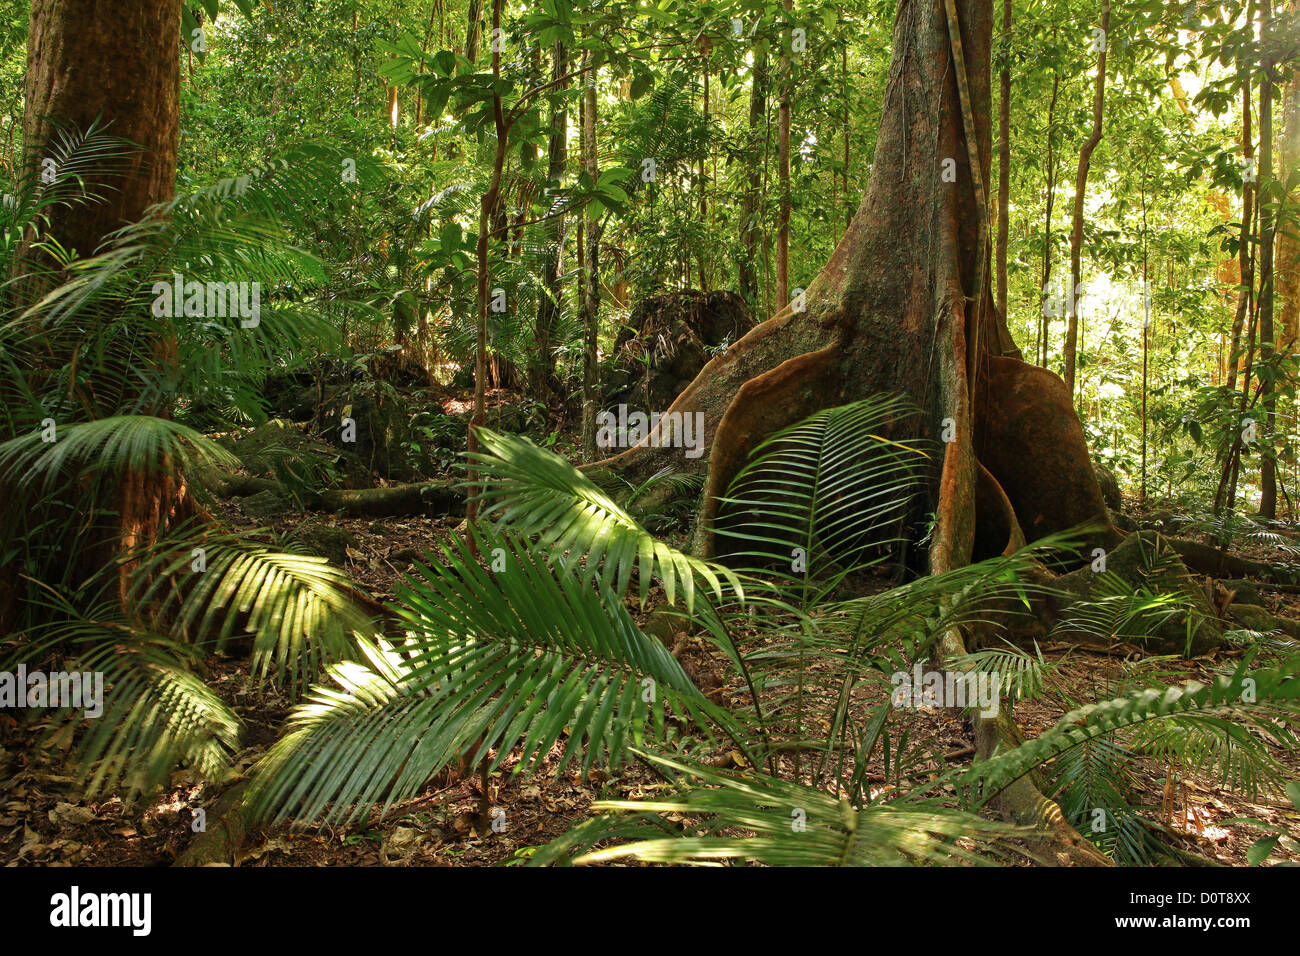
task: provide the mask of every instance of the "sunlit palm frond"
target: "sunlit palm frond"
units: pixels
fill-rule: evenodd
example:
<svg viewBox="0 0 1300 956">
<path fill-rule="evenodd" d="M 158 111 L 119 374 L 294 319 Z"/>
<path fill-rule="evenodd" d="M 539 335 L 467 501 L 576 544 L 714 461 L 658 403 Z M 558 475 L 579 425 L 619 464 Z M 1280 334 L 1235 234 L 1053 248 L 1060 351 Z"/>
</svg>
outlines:
<svg viewBox="0 0 1300 956">
<path fill-rule="evenodd" d="M 603 815 L 576 827 L 529 858 L 533 865 L 560 863 L 598 863 L 628 859 L 649 863 L 712 864 L 730 861 L 776 866 L 882 866 L 991 863 L 1016 830 L 930 801 L 877 802 L 856 811 L 847 801 L 820 790 L 765 775 L 730 774 L 648 753 L 645 758 L 677 777 L 677 785 L 662 797 L 641 800 L 601 801 L 592 806 Z"/>
<path fill-rule="evenodd" d="M 483 451 L 470 456 L 485 517 L 495 519 L 495 525 L 521 535 L 537 535 L 537 546 L 557 556 L 565 556 L 619 595 L 626 592 L 633 570 L 639 571 L 641 602 L 646 602 L 653 579 L 661 580 L 669 603 L 675 603 L 679 586 L 687 609 L 694 610 L 697 577 L 702 579 L 716 599 L 723 598 L 723 579 L 738 593 L 744 592 L 739 578 L 730 570 L 683 553 L 655 539 L 606 493 L 564 459 L 540 448 L 526 438 L 480 428 L 478 434 Z"/>
<path fill-rule="evenodd" d="M 305 820 L 347 820 L 382 800 L 385 808 L 414 795 L 432 775 L 460 756 L 498 766 L 518 752 L 518 771 L 529 772 L 563 737 L 567 741 L 560 766 L 579 761 L 584 771 L 597 762 L 619 764 L 628 747 L 666 735 L 668 714 L 714 733 L 730 724 L 725 715 L 699 692 L 664 645 L 640 631 L 621 602 L 607 589 L 577 575 L 562 562 L 551 564 L 517 539 L 483 535 L 477 543 L 490 567 L 480 567 L 464 542 L 443 550 L 443 562 L 421 567 L 399 592 L 399 612 L 408 626 L 403 645 L 367 647 L 370 666 L 338 665 L 330 672 L 345 693 L 321 689 L 293 716 L 290 733 L 272 749 L 258 774 L 255 801 L 264 811 Z"/>
</svg>

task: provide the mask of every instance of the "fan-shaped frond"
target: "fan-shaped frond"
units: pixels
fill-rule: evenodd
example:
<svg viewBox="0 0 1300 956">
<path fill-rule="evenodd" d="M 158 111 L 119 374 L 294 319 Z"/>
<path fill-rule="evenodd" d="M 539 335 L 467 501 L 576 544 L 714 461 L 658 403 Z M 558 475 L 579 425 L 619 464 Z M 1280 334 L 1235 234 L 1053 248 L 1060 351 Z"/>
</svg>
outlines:
<svg viewBox="0 0 1300 956">
<path fill-rule="evenodd" d="M 374 636 L 378 629 L 372 613 L 353 588 L 346 574 L 319 557 L 275 552 L 232 536 L 183 527 L 142 553 L 125 555 L 125 560 L 138 562 L 131 599 L 134 606 L 150 608 L 154 614 L 171 621 L 173 631 L 198 643 L 222 645 L 235 636 L 253 634 L 252 664 L 255 675 L 287 675 L 292 689 L 318 678 L 328 664 L 357 656 L 354 635 Z"/>
<path fill-rule="evenodd" d="M 755 449 L 721 498 L 716 530 L 719 552 L 773 570 L 780 577 L 807 584 L 840 569 L 840 575 L 867 562 L 869 553 L 896 540 L 913 497 L 926 482 L 921 467 L 927 456 L 918 443 L 885 437 L 917 412 L 905 399 L 883 395 L 819 412 L 775 434 Z"/>
<path fill-rule="evenodd" d="M 228 705 L 194 672 L 194 651 L 159 634 L 99 614 L 93 618 L 79 616 L 39 629 L 36 636 L 45 645 L 64 644 L 76 657 L 63 665 L 68 671 L 83 676 L 81 705 L 61 707 L 55 716 L 52 735 L 73 738 L 73 762 L 83 780 L 88 797 L 126 784 L 130 795 L 146 792 L 166 782 L 168 775 L 182 760 L 205 779 L 218 781 L 228 772 L 230 756 L 238 744 L 239 720 Z M 85 698 L 90 691 L 85 678 L 92 675 L 102 699 L 88 703 Z"/>
<path fill-rule="evenodd" d="M 60 426 L 53 418 L 39 430 L 0 444 L 0 478 L 26 489 L 39 481 L 43 490 L 49 490 L 58 482 L 95 472 L 142 472 L 167 473 L 185 469 L 195 462 L 237 466 L 237 458 L 216 442 L 188 427 L 167 419 L 141 415 L 125 415 Z"/>
</svg>

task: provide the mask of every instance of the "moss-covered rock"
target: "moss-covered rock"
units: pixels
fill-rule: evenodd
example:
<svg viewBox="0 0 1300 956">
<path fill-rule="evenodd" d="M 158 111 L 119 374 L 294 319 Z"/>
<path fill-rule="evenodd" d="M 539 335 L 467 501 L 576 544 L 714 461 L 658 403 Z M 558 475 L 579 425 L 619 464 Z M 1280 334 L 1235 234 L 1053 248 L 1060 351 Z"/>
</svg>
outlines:
<svg viewBox="0 0 1300 956">
<path fill-rule="evenodd" d="M 1113 472 L 1105 465 L 1094 463 L 1094 469 L 1106 506 L 1114 512 L 1121 512 L 1123 504 L 1118 481 Z"/>
<path fill-rule="evenodd" d="M 1228 609 L 1228 614 L 1241 628 L 1264 633 L 1281 633 L 1293 639 L 1300 639 L 1300 623 L 1273 615 L 1261 606 L 1250 604 L 1239 604 L 1234 602 Z"/>
<path fill-rule="evenodd" d="M 1264 601 L 1262 593 L 1255 582 L 1248 579 L 1226 579 L 1219 582 L 1220 586 L 1227 591 L 1235 592 L 1233 599 L 1233 604 L 1264 606 Z"/>
<path fill-rule="evenodd" d="M 1080 599 L 1093 600 L 1105 593 L 1102 586 L 1109 574 L 1132 586 L 1156 593 L 1177 593 L 1186 608 L 1162 621 L 1143 642 L 1154 652 L 1187 654 L 1193 656 L 1205 653 L 1223 642 L 1223 628 L 1206 592 L 1188 572 L 1168 542 L 1156 532 L 1144 531 L 1128 535 L 1117 547 L 1104 554 L 1104 567 L 1098 554 L 1089 566 L 1062 576 L 1055 581 L 1056 586 Z"/>
<path fill-rule="evenodd" d="M 296 512 L 298 508 L 289 496 L 275 491 L 265 490 L 242 499 L 240 506 L 242 511 L 250 517 L 271 517 Z"/>
<path fill-rule="evenodd" d="M 1108 509 L 1110 519 L 1112 524 L 1119 529 L 1126 532 L 1132 532 L 1138 530 L 1136 522 L 1132 518 L 1117 510 Z"/>
<path fill-rule="evenodd" d="M 356 388 L 338 395 L 329 403 L 322 421 L 323 433 L 335 448 L 356 457 L 364 468 L 385 478 L 403 481 L 415 480 L 421 477 L 410 461 L 413 438 L 406 405 L 394 390 L 381 384 Z"/>
</svg>

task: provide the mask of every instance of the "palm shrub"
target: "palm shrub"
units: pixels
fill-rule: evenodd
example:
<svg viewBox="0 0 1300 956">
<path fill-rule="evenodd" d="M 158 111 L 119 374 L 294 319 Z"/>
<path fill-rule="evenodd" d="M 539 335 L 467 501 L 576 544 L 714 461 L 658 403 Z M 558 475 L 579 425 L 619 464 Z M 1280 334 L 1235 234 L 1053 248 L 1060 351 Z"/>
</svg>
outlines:
<svg viewBox="0 0 1300 956">
<path fill-rule="evenodd" d="M 977 618 L 991 595 L 1025 594 L 1018 572 L 1032 563 L 1032 552 L 916 582 L 891 594 L 811 606 L 783 600 L 783 584 L 683 554 L 654 538 L 583 473 L 525 439 L 484 430 L 473 463 L 487 525 L 474 533 L 481 564 L 466 543 L 449 548 L 408 580 L 393 609 L 405 623 L 405 640 L 369 646 L 367 667 L 348 662 L 331 668 L 332 686 L 320 686 L 292 717 L 290 729 L 257 769 L 250 798 L 265 815 L 302 821 L 348 821 L 381 801 L 385 809 L 414 795 L 437 771 L 456 762 L 478 762 L 490 770 L 518 755 L 515 772 L 535 773 L 543 756 L 564 737 L 562 763 L 618 765 L 633 752 L 663 770 L 679 759 L 708 788 L 720 779 L 702 763 L 702 752 L 720 745 L 734 749 L 748 767 L 766 769 L 760 784 L 779 803 L 797 793 L 804 809 L 843 803 L 842 820 L 857 850 L 838 845 L 845 860 L 963 859 L 962 840 L 1005 832 L 950 804 L 928 798 L 908 807 L 879 808 L 865 778 L 868 756 L 881 747 L 897 762 L 908 759 L 905 740 L 890 745 L 887 707 L 875 710 L 864 728 L 853 720 L 857 690 L 884 681 L 899 639 L 920 650 L 956 621 Z M 645 606 L 653 590 L 681 612 L 732 664 L 749 688 L 745 704 L 725 709 L 703 697 L 660 643 L 639 631 L 622 602 L 634 592 Z M 809 746 L 820 756 L 816 785 L 781 779 L 782 754 Z M 815 707 L 834 729 L 815 744 L 783 708 Z M 834 443 L 871 434 L 879 415 L 856 415 L 859 429 L 821 429 L 819 441 Z M 845 535 L 856 547 L 880 525 L 879 512 L 871 508 Z M 804 665 L 805 687 L 791 687 L 790 674 Z M 651 751 L 666 746 L 679 756 L 658 761 Z M 880 399 L 876 410 L 893 413 L 893 401 Z M 826 508 L 838 529 L 843 510 Z M 880 824 L 869 838 L 855 829 Z M 773 646 L 789 638 L 796 652 Z M 818 773 L 833 780 L 828 794 Z M 742 824 L 724 817 L 723 829 Z M 727 801 L 709 805 L 724 814 Z M 806 667 L 812 660 L 834 669 Z"/>
<path fill-rule="evenodd" d="M 682 611 L 733 660 L 752 692 L 741 724 L 750 730 L 747 773 L 722 772 L 691 755 L 638 752 L 671 781 L 666 797 L 597 804 L 600 815 L 534 855 L 533 862 L 600 861 L 625 857 L 651 862 L 705 862 L 730 859 L 776 864 L 961 861 L 977 846 L 981 860 L 996 859 L 1010 833 L 977 816 L 999 792 L 1026 773 L 1044 773 L 1072 822 L 1119 862 L 1147 862 L 1166 853 L 1158 829 L 1133 802 L 1131 755 L 1139 753 L 1253 792 L 1275 791 L 1286 777 L 1265 745 L 1295 749 L 1285 722 L 1296 713 L 1299 662 L 1291 655 L 1275 667 L 1252 671 L 1250 660 L 1206 685 L 1166 686 L 1157 660 L 1135 668 L 1120 688 L 1102 688 L 1097 702 L 1071 707 L 1055 728 L 1023 746 L 968 768 L 953 768 L 925 787 L 906 785 L 907 733 L 888 704 L 865 709 L 856 701 L 861 691 L 930 653 L 940 636 L 952 626 L 998 628 L 1009 622 L 1007 607 L 1019 605 L 1025 614 L 1053 592 L 1037 571 L 1051 554 L 1076 547 L 1069 535 L 1036 543 L 1020 552 L 860 598 L 832 601 L 833 588 L 892 544 L 919 456 L 916 446 L 884 438 L 881 426 L 907 410 L 885 397 L 813 416 L 789 431 L 803 442 L 793 451 L 778 438 L 757 449 L 726 495 L 727 503 L 741 507 L 719 518 L 734 551 L 762 568 L 764 577 L 743 573 L 747 600 L 707 606 L 705 614 Z M 1073 602 L 1057 623 L 1058 633 L 1138 640 L 1187 607 L 1179 597 L 1128 585 L 1111 574 L 1090 600 Z M 479 467 L 506 475 L 508 495 L 519 507 L 500 516 L 547 536 L 552 522 L 582 531 L 553 536 L 584 560 L 598 547 L 578 491 L 561 507 L 562 484 L 484 457 Z M 1054 667 L 1037 655 L 1011 646 L 981 650 L 948 666 L 997 672 L 1007 701 L 1043 695 L 1054 685 Z M 792 542 L 808 542 L 811 573 L 793 575 L 780 565 Z M 880 756 L 897 787 L 874 790 L 867 784 L 867 762 Z M 781 764 L 782 753 L 811 754 L 805 782 L 799 763 Z M 844 489 L 855 490 L 875 508 L 841 505 Z M 813 479 L 800 484 L 783 480 L 802 466 Z M 882 485 L 896 490 L 892 503 L 875 499 Z M 514 439 L 505 439 L 493 449 L 508 459 Z M 877 482 L 854 480 L 875 465 Z M 889 827 L 890 812 L 899 812 L 900 832 Z"/>
<path fill-rule="evenodd" d="M 177 413 L 201 401 L 234 422 L 265 418 L 260 391 L 266 375 L 328 346 L 337 336 L 314 305 L 312 290 L 323 275 L 320 263 L 289 241 L 289 227 L 345 202 L 335 151 L 302 146 L 247 177 L 229 178 L 160 206 L 113 234 L 91 256 L 73 259 L 45 234 L 45 218 L 52 205 L 94 203 L 97 197 L 84 191 L 82 173 L 129 158 L 132 148 L 93 129 L 56 136 L 57 175 L 51 183 L 28 177 L 15 185 L 0 209 L 0 270 L 26 269 L 0 293 L 0 486 L 6 498 L 0 513 L 0 573 L 9 599 L 24 585 L 25 603 L 0 609 L 7 628 L 2 665 L 55 663 L 100 672 L 107 685 L 103 714 L 88 724 L 70 707 L 55 714 L 51 734 L 72 743 L 76 766 L 91 792 L 121 786 L 131 795 L 156 787 L 180 760 L 212 779 L 224 776 L 238 741 L 239 720 L 202 680 L 212 651 L 226 645 L 249 646 L 255 674 L 299 687 L 319 678 L 327 665 L 359 654 L 353 635 L 377 635 L 380 608 L 322 560 L 275 552 L 219 532 L 197 499 L 203 489 L 185 482 L 199 469 L 234 465 L 224 447 L 177 420 Z M 259 323 L 245 328 L 239 316 L 155 315 L 156 283 L 170 285 L 178 272 L 185 280 L 259 283 L 266 291 Z M 157 516 L 149 525 L 126 524 L 126 504 Z"/>
</svg>

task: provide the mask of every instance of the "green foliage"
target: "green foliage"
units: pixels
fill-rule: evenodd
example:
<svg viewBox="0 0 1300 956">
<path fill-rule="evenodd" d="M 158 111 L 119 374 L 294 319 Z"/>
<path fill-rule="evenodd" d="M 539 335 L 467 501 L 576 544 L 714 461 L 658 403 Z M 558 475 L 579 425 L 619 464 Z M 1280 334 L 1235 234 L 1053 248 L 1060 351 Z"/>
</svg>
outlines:
<svg viewBox="0 0 1300 956">
<path fill-rule="evenodd" d="M 382 798 L 385 809 L 416 794 L 433 774 L 461 757 L 495 769 L 518 751 L 517 772 L 527 772 L 565 736 L 564 766 L 572 760 L 585 771 L 598 762 L 619 765 L 627 747 L 666 737 L 668 708 L 675 720 L 725 726 L 726 716 L 706 700 L 663 645 L 642 633 L 608 588 L 578 575 L 564 561 L 549 564 L 517 539 L 475 534 L 478 549 L 491 561 L 491 569 L 481 568 L 464 542 L 443 550 L 444 564 L 421 565 L 399 594 L 398 609 L 408 629 L 405 641 L 396 649 L 382 643 L 365 647 L 370 666 L 340 665 L 330 673 L 343 692 L 320 689 L 294 714 L 289 731 L 260 766 L 254 801 L 258 806 L 303 820 L 352 820 Z"/>
<path fill-rule="evenodd" d="M 484 451 L 468 456 L 474 467 L 474 480 L 482 485 L 476 496 L 483 502 L 483 517 L 493 519 L 497 528 L 509 528 L 519 535 L 537 535 L 536 547 L 566 558 L 618 595 L 625 593 L 634 571 L 638 572 L 641 604 L 645 605 L 653 578 L 661 580 L 669 604 L 674 603 L 679 588 L 688 611 L 694 611 L 698 577 L 704 581 L 714 598 L 723 598 L 723 580 L 743 597 L 739 578 L 726 568 L 686 555 L 655 539 L 597 485 L 563 459 L 538 447 L 526 438 L 479 429 L 478 436 Z"/>
</svg>

